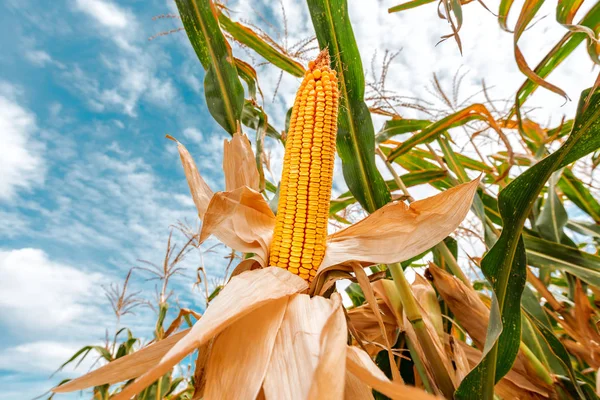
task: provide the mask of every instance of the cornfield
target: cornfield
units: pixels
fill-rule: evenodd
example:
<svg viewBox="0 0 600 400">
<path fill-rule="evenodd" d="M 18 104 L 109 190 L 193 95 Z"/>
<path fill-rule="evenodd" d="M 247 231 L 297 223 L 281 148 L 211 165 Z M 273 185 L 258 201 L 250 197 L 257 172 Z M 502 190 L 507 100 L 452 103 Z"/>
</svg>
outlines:
<svg viewBox="0 0 600 400">
<path fill-rule="evenodd" d="M 105 364 L 81 377 L 59 383 L 51 394 L 91 389 L 93 399 L 434 399 L 595 399 L 600 395 L 600 172 L 600 76 L 581 94 L 575 115 L 551 127 L 529 118 L 526 101 L 538 90 L 548 96 L 567 96 L 558 84 L 546 79 L 578 46 L 585 46 L 591 61 L 584 69 L 599 63 L 600 2 L 593 5 L 575 22 L 584 0 L 558 0 L 555 17 L 566 33 L 536 66 L 529 66 L 518 42 L 523 33 L 534 21 L 543 0 L 526 0 L 520 9 L 510 0 L 501 0 L 497 15 L 499 25 L 514 39 L 514 59 L 524 79 L 506 110 L 497 109 L 493 101 L 456 105 L 435 80 L 438 95 L 449 105 L 443 113 L 428 110 L 426 103 L 418 103 L 421 120 L 402 117 L 403 104 L 383 82 L 367 83 L 345 0 L 306 0 L 315 36 L 295 46 L 283 46 L 259 27 L 234 20 L 227 6 L 214 0 L 175 0 L 180 20 L 204 72 L 204 97 L 211 116 L 231 138 L 223 143 L 225 191 L 213 193 L 184 144 L 173 135 L 201 225 L 200 232 L 180 226 L 189 241 L 177 251 L 169 239 L 164 263 L 146 268 L 163 283 L 155 306 L 158 315 L 153 339 L 145 345 L 128 328 L 121 328 L 105 346 L 85 346 L 62 366 L 97 354 Z M 212 235 L 232 251 L 226 281 L 206 291 L 206 311 L 179 308 L 176 318 L 169 322 L 169 279 L 182 271 L 178 265 L 192 247 L 199 247 Z M 289 107 L 286 127 L 274 128 L 266 112 L 257 70 L 246 57 L 250 54 L 298 79 L 296 99 Z M 438 14 L 452 29 L 442 40 L 453 41 L 461 52 L 462 8 L 486 6 L 459 0 L 439 0 Z M 128 290 L 129 274 L 123 285 L 111 286 L 108 292 L 117 319 L 140 303 Z M 267 179 L 272 161 L 266 147 L 285 149 L 280 181 Z M 390 16 L 430 3 L 434 0 L 414 0 L 389 8 Z M 331 199 L 332 186 L 339 175 L 349 191 Z M 433 196 L 417 200 L 412 196 L 416 187 L 426 187 Z M 509 11 L 519 15 L 514 28 L 507 25 Z M 372 119 L 385 120 L 378 132 Z M 341 166 L 342 174 L 334 176 L 334 164 Z M 207 283 L 199 269 L 199 283 Z M 191 365 L 181 363 L 191 355 Z"/>
</svg>

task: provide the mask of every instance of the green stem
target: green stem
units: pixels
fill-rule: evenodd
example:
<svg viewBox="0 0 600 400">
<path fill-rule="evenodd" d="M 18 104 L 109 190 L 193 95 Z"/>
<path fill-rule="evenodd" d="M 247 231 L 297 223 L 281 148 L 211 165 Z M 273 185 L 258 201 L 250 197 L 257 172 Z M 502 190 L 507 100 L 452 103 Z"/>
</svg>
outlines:
<svg viewBox="0 0 600 400">
<path fill-rule="evenodd" d="M 414 346 L 407 336 L 406 344 L 408 348 L 413 362 L 421 380 L 426 391 L 430 393 L 435 394 L 435 393 L 430 384 L 428 375 L 427 375 L 425 367 L 422 362 Z"/>
<path fill-rule="evenodd" d="M 442 359 L 436 348 L 432 338 L 426 327 L 416 300 L 412 292 L 410 285 L 404 276 L 404 272 L 400 263 L 394 263 L 387 265 L 390 271 L 404 309 L 404 313 L 414 329 L 417 338 L 432 371 L 435 380 L 443 395 L 448 398 L 452 398 L 455 390 L 454 384 L 446 369 Z"/>
<path fill-rule="evenodd" d="M 440 242 L 434 247 L 441 255 L 445 260 L 451 272 L 457 277 L 466 285 L 472 289 L 472 284 L 468 278 L 461 269 L 453 255 L 444 242 Z"/>
</svg>

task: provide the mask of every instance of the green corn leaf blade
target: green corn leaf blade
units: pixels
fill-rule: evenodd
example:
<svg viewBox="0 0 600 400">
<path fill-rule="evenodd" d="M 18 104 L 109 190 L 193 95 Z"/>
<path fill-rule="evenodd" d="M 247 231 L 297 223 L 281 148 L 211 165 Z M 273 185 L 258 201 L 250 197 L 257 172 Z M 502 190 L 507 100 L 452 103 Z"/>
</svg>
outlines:
<svg viewBox="0 0 600 400">
<path fill-rule="evenodd" d="M 498 204 L 503 223 L 503 229 L 500 237 L 481 262 L 482 271 L 493 288 L 493 298 L 487 337 L 482 361 L 467 375 L 456 392 L 456 396 L 461 399 L 477 399 L 492 400 L 494 396 L 494 386 L 511 368 L 519 348 L 520 338 L 520 300 L 526 278 L 526 254 L 521 235 L 525 221 L 531 210 L 535 201 L 553 172 L 594 151 L 600 147 L 600 90 L 594 93 L 588 107 L 583 107 L 590 90 L 585 90 L 581 96 L 573 130 L 568 139 L 557 151 L 542 160 L 515 179 L 499 193 Z M 555 248 L 560 245 L 552 244 Z"/>
<path fill-rule="evenodd" d="M 545 78 L 555 69 L 586 39 L 587 35 L 581 32 L 568 32 L 548 53 L 532 71 L 541 78 Z M 595 32 L 600 31 L 600 2 L 596 2 L 593 6 L 582 19 L 579 24 L 590 28 Z M 521 86 L 517 93 L 517 103 L 522 105 L 527 99 L 539 86 L 536 82 L 527 79 Z M 514 115 L 517 109 L 513 106 L 508 118 Z"/>
<path fill-rule="evenodd" d="M 343 175 L 350 190 L 367 212 L 372 212 L 391 201 L 389 190 L 375 164 L 375 135 L 370 112 L 364 100 L 365 82 L 361 59 L 350 22 L 346 0 L 308 0 L 309 10 L 320 48 L 328 48 L 332 59 L 333 68 L 337 71 L 339 80 L 340 100 L 337 142 L 338 153 L 342 161 Z"/>
<path fill-rule="evenodd" d="M 568 216 L 566 211 L 555 190 L 559 172 L 552 175 L 549 181 L 549 185 L 544 206 L 535 223 L 537 231 L 544 239 L 558 243 L 560 243 L 564 234 L 563 228 L 564 228 L 568 220 Z"/>
<path fill-rule="evenodd" d="M 576 206 L 590 216 L 595 222 L 600 224 L 600 204 L 581 181 L 574 175 L 570 169 L 565 169 L 561 178 L 558 183 L 558 186 L 568 199 L 572 201 Z"/>
<path fill-rule="evenodd" d="M 536 236 L 525 234 L 524 237 L 527 254 L 528 263 L 539 268 L 549 268 L 556 269 L 567 272 L 578 277 L 582 280 L 592 285 L 600 287 L 600 257 L 580 250 L 577 248 L 545 240 Z"/>
<path fill-rule="evenodd" d="M 583 235 L 595 238 L 600 239 L 600 224 L 591 223 L 586 221 L 569 220 L 566 225 L 567 228 Z"/>
<path fill-rule="evenodd" d="M 246 126 L 254 130 L 259 129 L 261 121 L 261 113 L 265 112 L 252 101 L 245 100 L 242 112 L 242 123 Z M 267 123 L 266 135 L 270 137 L 281 141 L 281 135 L 274 127 Z"/>
<path fill-rule="evenodd" d="M 447 173 L 439 168 L 435 170 L 418 172 L 410 172 L 400 176 L 405 186 L 410 187 L 422 184 L 431 183 L 447 178 Z M 338 197 L 338 198 L 331 201 L 330 210 L 330 214 L 334 214 L 344 209 L 357 201 L 349 190 Z M 391 190 L 398 190 L 397 184 L 393 179 L 385 182 Z"/>
<path fill-rule="evenodd" d="M 391 151 L 387 160 L 392 161 L 396 158 L 410 151 L 416 145 L 424 143 L 429 143 L 447 130 L 451 128 L 463 125 L 474 120 L 483 120 L 495 124 L 488 110 L 482 104 L 474 104 L 454 113 L 449 115 L 442 119 L 431 124 L 413 136 Z"/>
<path fill-rule="evenodd" d="M 415 0 L 397 5 L 388 9 L 388 13 L 391 13 L 403 11 L 409 9 L 418 7 L 425 4 L 433 3 L 435 1 L 433 0 Z"/>
<path fill-rule="evenodd" d="M 516 63 L 519 69 L 528 79 L 545 88 L 553 92 L 562 96 L 565 100 L 569 98 L 566 93 L 561 89 L 545 80 L 537 74 L 529 66 L 525 59 L 525 58 L 518 45 L 518 41 L 523 33 L 537 13 L 544 2 L 544 0 L 525 0 L 525 2 L 521 9 L 514 31 L 513 38 L 513 44 Z"/>
<path fill-rule="evenodd" d="M 440 136 L 437 141 L 441 148 L 444 155 L 444 159 L 445 163 L 450 170 L 454 173 L 460 183 L 465 183 L 470 180 L 464 168 L 453 149 L 452 149 L 449 141 L 445 136 Z"/>
<path fill-rule="evenodd" d="M 508 28 L 507 23 L 508 14 L 511 8 L 514 1 L 515 0 L 501 0 L 499 7 L 498 18 L 499 23 L 502 29 L 508 32 L 512 31 Z"/>
<path fill-rule="evenodd" d="M 248 93 L 250 97 L 253 101 L 257 101 L 257 93 L 259 93 L 261 97 L 263 96 L 262 92 L 258 84 L 258 77 L 256 71 L 252 66 L 245 62 L 241 60 L 236 58 L 235 61 L 236 68 L 240 78 L 242 78 L 246 83 L 248 89 Z"/>
<path fill-rule="evenodd" d="M 488 165 L 483 162 L 479 161 L 459 153 L 454 152 L 454 156 L 463 167 L 467 169 L 483 172 L 490 173 L 494 172 L 493 167 Z M 418 148 L 415 148 L 410 151 L 420 157 L 431 160 L 435 160 L 435 156 L 431 152 L 427 150 L 423 150 Z"/>
<path fill-rule="evenodd" d="M 214 3 L 210 0 L 175 0 L 177 5 L 185 30 L 196 53 L 206 71 L 204 82 L 205 96 L 209 111 L 215 120 L 231 135 L 237 131 L 237 125 L 240 120 L 244 103 L 244 90 L 237 71 L 231 49 L 222 32 L 216 19 L 217 13 Z"/>
<path fill-rule="evenodd" d="M 232 21 L 225 13 L 219 12 L 218 20 L 223 29 L 230 33 L 233 38 L 239 42 L 255 51 L 265 59 L 272 64 L 296 77 L 302 77 L 305 71 L 303 66 L 285 53 L 283 49 L 275 47 L 272 43 L 268 43 L 249 27 L 237 22 Z"/>
<path fill-rule="evenodd" d="M 382 129 L 376 136 L 376 142 L 380 143 L 384 142 L 397 135 L 406 133 L 413 132 L 424 129 L 432 123 L 428 120 L 408 119 L 401 119 L 395 118 L 390 120 L 386 121 Z"/>
<path fill-rule="evenodd" d="M 527 312 L 527 317 L 530 321 L 532 326 L 536 330 L 540 337 L 544 338 L 547 346 L 551 350 L 553 355 L 561 364 L 563 368 L 567 371 L 572 382 L 577 382 L 577 379 L 573 370 L 569 354 L 562 343 L 556 337 L 552 329 L 539 320 L 531 313 Z M 577 393 L 582 400 L 587 398 L 578 385 L 575 385 Z"/>
</svg>

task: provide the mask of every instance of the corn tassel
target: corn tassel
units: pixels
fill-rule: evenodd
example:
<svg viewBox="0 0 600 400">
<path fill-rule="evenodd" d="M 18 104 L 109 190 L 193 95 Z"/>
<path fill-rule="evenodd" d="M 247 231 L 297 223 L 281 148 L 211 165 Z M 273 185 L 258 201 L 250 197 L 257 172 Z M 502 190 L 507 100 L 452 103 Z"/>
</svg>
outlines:
<svg viewBox="0 0 600 400">
<path fill-rule="evenodd" d="M 280 195 L 273 240 L 270 249 L 269 265 L 284 268 L 310 282 L 315 276 L 324 256 L 326 243 L 336 141 L 338 102 L 338 90 L 336 72 L 330 69 L 329 55 L 326 50 L 321 52 L 315 61 L 311 61 L 295 99 L 288 132 L 280 190 Z"/>
</svg>

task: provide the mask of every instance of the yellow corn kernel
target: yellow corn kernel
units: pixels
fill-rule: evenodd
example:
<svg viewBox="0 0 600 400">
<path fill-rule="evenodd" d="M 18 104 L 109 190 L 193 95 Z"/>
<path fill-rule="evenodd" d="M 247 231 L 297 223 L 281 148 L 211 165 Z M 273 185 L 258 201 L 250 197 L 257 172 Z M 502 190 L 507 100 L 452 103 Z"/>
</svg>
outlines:
<svg viewBox="0 0 600 400">
<path fill-rule="evenodd" d="M 312 281 L 324 257 L 327 233 L 327 223 L 329 210 L 337 128 L 338 93 L 336 72 L 330 69 L 330 60 L 327 51 L 322 51 L 315 60 L 311 62 L 298 91 L 292 110 L 285 152 L 276 225 L 270 249 L 269 265 L 282 267 L 308 281 Z"/>
</svg>

